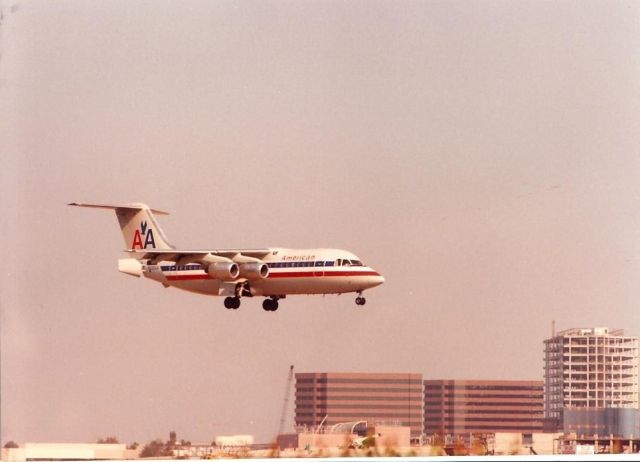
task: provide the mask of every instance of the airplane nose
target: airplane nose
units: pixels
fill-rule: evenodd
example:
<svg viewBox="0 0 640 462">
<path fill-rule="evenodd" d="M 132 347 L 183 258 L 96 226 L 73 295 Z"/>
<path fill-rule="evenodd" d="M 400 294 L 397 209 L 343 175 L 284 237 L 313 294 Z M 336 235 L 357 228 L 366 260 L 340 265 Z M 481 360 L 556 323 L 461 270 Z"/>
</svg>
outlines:
<svg viewBox="0 0 640 462">
<path fill-rule="evenodd" d="M 370 287 L 374 287 L 382 284 L 385 282 L 385 278 L 382 275 L 378 274 L 379 275 L 371 276 L 370 278 L 370 282 L 369 280 Z"/>
</svg>

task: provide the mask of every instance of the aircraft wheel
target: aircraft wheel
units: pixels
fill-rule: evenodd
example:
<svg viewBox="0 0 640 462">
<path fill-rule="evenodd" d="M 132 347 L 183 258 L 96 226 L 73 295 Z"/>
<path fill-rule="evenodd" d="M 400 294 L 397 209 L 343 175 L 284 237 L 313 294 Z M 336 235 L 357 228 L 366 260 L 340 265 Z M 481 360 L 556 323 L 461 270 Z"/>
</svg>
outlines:
<svg viewBox="0 0 640 462">
<path fill-rule="evenodd" d="M 270 299 L 268 298 L 263 301 L 263 309 L 266 311 L 276 311 L 278 308 L 278 301 L 275 299 Z"/>
<path fill-rule="evenodd" d="M 358 297 L 357 297 L 355 301 L 357 305 L 361 306 L 366 304 L 366 299 L 364 297 L 360 296 Z"/>
<path fill-rule="evenodd" d="M 240 298 L 238 297 L 226 297 L 224 301 L 224 306 L 228 309 L 238 309 L 240 305 Z"/>
</svg>

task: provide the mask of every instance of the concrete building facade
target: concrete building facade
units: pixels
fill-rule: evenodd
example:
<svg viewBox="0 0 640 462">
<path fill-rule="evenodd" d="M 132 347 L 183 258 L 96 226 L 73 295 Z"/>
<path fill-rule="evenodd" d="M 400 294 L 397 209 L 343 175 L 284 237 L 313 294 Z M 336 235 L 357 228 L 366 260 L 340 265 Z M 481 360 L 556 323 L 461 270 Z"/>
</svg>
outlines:
<svg viewBox="0 0 640 462">
<path fill-rule="evenodd" d="M 7 462 L 23 462 L 29 460 L 63 461 L 76 460 L 88 461 L 93 460 L 115 460 L 138 459 L 138 450 L 127 450 L 125 444 L 72 443 L 26 443 L 17 448 L 3 448 L 2 453 L 2 461 Z"/>
<path fill-rule="evenodd" d="M 316 429 L 321 426 L 328 427 L 341 423 L 363 421 L 370 427 L 387 424 L 411 427 L 411 437 L 421 436 L 423 429 L 423 387 L 422 374 L 414 373 L 296 373 L 295 422 L 300 431 Z"/>
<path fill-rule="evenodd" d="M 640 410 L 636 409 L 622 408 L 602 408 L 574 407 L 563 410 L 563 432 L 569 434 L 573 433 L 577 435 L 587 435 L 591 436 L 596 435 L 601 438 L 612 436 L 620 438 L 631 438 L 640 436 Z"/>
<path fill-rule="evenodd" d="M 623 330 L 610 330 L 604 326 L 597 328 L 575 328 L 562 331 L 544 341 L 544 372 L 545 416 L 551 427 L 562 428 L 565 408 L 638 408 L 638 337 L 625 336 Z"/>
<path fill-rule="evenodd" d="M 482 433 L 537 433 L 543 431 L 543 381 L 510 381 L 458 380 L 425 380 L 424 389 L 424 428 L 425 434 L 464 435 Z"/>
</svg>

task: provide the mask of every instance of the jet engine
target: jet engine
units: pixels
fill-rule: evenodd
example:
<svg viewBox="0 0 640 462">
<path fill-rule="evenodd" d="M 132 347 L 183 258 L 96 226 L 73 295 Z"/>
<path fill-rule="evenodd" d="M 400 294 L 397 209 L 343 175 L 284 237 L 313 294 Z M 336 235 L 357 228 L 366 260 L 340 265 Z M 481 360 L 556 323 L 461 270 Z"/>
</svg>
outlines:
<svg viewBox="0 0 640 462">
<path fill-rule="evenodd" d="M 245 278 L 251 280 L 263 279 L 267 277 L 269 273 L 269 269 L 267 264 L 260 262 L 250 262 L 248 263 L 242 263 L 239 268 L 240 268 L 240 276 Z"/>
<path fill-rule="evenodd" d="M 240 273 L 240 270 L 237 264 L 233 262 L 213 262 L 208 265 L 207 271 L 209 275 L 213 278 L 218 279 L 224 281 L 231 281 L 236 279 Z"/>
</svg>

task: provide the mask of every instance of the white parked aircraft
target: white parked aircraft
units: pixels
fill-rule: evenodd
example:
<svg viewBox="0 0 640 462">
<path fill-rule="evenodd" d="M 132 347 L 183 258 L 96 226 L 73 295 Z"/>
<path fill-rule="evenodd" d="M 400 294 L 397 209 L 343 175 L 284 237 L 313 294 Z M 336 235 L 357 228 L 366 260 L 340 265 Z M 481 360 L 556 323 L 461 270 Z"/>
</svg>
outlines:
<svg viewBox="0 0 640 462">
<path fill-rule="evenodd" d="M 357 292 L 356 304 L 364 305 L 366 300 L 362 295 L 363 290 L 383 284 L 385 278 L 373 269 L 364 265 L 356 255 L 347 251 L 335 249 L 287 249 L 283 248 L 180 250 L 170 244 L 157 223 L 154 214 L 165 215 L 169 213 L 153 209 L 142 203 L 116 204 L 69 203 L 73 206 L 115 210 L 130 258 L 119 259 L 118 268 L 121 272 L 138 277 L 143 276 L 161 283 L 166 287 L 172 286 L 188 291 L 225 297 L 224 304 L 227 309 L 239 309 L 241 297 L 264 296 L 263 307 L 266 311 L 278 310 L 278 301 L 288 295 L 301 294 L 335 294 Z"/>
</svg>

